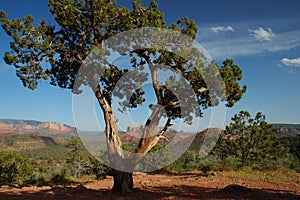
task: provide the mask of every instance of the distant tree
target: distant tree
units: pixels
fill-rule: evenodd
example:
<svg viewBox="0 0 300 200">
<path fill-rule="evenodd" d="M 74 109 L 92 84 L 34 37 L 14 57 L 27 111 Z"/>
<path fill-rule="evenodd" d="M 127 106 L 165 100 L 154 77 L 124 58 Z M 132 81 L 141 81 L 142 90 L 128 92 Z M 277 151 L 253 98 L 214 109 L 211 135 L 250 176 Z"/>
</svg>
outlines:
<svg viewBox="0 0 300 200">
<path fill-rule="evenodd" d="M 299 135 L 295 137 L 286 137 L 280 138 L 280 141 L 284 147 L 286 147 L 289 152 L 298 158 L 299 162 L 300 160 L 300 135 Z"/>
<path fill-rule="evenodd" d="M 153 1 L 147 6 L 143 5 L 140 0 L 132 0 L 132 10 L 122 6 L 118 7 L 115 1 L 105 0 L 49 0 L 49 8 L 56 21 L 55 25 L 48 25 L 44 19 L 38 23 L 34 22 L 34 18 L 30 15 L 20 19 L 8 19 L 4 11 L 0 11 L 0 20 L 3 29 L 12 39 L 10 45 L 11 51 L 4 54 L 4 59 L 7 64 L 15 66 L 17 75 L 25 87 L 34 90 L 42 79 L 49 79 L 52 85 L 71 90 L 75 93 L 80 93 L 79 86 L 83 84 L 92 87 L 104 116 L 107 143 L 110 162 L 120 165 L 129 159 L 133 169 L 146 153 L 150 151 L 158 142 L 164 132 L 157 132 L 156 128 L 162 116 L 167 118 L 164 130 L 171 126 L 172 119 L 185 117 L 184 121 L 192 121 L 197 109 L 201 115 L 201 110 L 211 106 L 217 105 L 219 101 L 226 101 L 227 106 L 232 106 L 241 98 L 247 87 L 240 87 L 239 82 L 242 78 L 242 70 L 229 59 L 220 66 L 215 62 L 205 65 L 205 56 L 194 47 L 184 48 L 185 53 L 194 59 L 193 61 L 187 60 L 167 50 L 148 48 L 139 49 L 124 53 L 130 57 L 131 66 L 117 66 L 111 63 L 103 64 L 104 72 L 100 77 L 96 77 L 97 84 L 83 76 L 81 84 L 75 85 L 75 81 L 78 76 L 78 70 L 82 65 L 87 67 L 86 58 L 93 49 L 112 36 L 125 31 L 145 27 L 154 27 L 172 30 L 184 34 L 192 40 L 196 39 L 197 27 L 194 21 L 185 17 L 180 19 L 169 27 L 166 23 L 163 13 L 159 11 L 157 3 Z M 134 108 L 143 103 L 145 91 L 140 87 L 129 94 L 117 90 L 116 86 L 121 77 L 129 71 L 143 66 L 144 64 L 148 65 L 158 106 L 154 106 L 151 114 L 146 121 L 143 135 L 135 151 L 140 156 L 135 158 L 124 157 L 121 140 L 119 136 L 116 119 L 112 107 L 112 91 L 117 91 L 116 95 L 129 99 L 129 104 L 123 104 L 124 107 Z M 198 109 L 191 107 L 180 109 L 178 97 L 164 85 L 161 85 L 158 80 L 159 75 L 159 65 L 166 65 L 182 75 L 189 82 L 195 93 L 195 100 L 199 102 Z M 210 70 L 209 66 L 216 66 L 224 81 L 226 95 L 216 98 L 212 98 L 218 91 L 210 91 L 198 69 L 199 65 L 205 70 Z M 130 191 L 133 187 L 132 173 L 114 169 L 113 175 L 114 181 L 113 191 L 124 192 Z M 140 79 L 136 81 L 130 80 L 124 86 L 138 85 L 137 81 L 142 81 L 143 76 L 135 76 Z M 123 55 L 121 43 L 113 47 Z M 209 80 L 215 80 L 214 73 L 210 73 Z M 161 35 L 157 34 L 157 39 L 165 40 Z M 184 88 L 175 88 L 185 92 Z M 169 84 L 176 80 L 168 80 Z M 188 96 L 181 98 L 189 99 Z M 161 112 L 166 109 L 166 113 Z"/>
<path fill-rule="evenodd" d="M 178 159 L 170 165 L 162 169 L 165 171 L 170 172 L 176 172 L 191 171 L 196 170 L 198 169 L 197 162 L 197 153 L 194 151 L 187 150 L 179 159 Z"/>
<path fill-rule="evenodd" d="M 0 187 L 1 185 L 10 184 L 22 184 L 27 181 L 32 181 L 34 178 L 34 171 L 32 167 L 26 159 L 20 155 L 14 152 L 9 152 L 11 153 L 6 153 L 0 156 Z"/>
<path fill-rule="evenodd" d="M 284 147 L 287 153 L 285 153 L 287 154 L 282 156 L 282 161 L 284 166 L 297 171 L 299 172 L 300 170 L 300 135 L 299 135 L 295 137 L 287 137 L 279 138 L 279 139 L 281 143 Z"/>
<path fill-rule="evenodd" d="M 105 178 L 108 172 L 108 171 L 107 167 L 102 164 L 101 161 L 91 155 L 84 146 L 80 138 L 72 136 L 69 140 L 66 145 L 66 146 L 69 150 L 68 155 L 66 159 L 66 163 L 68 167 L 68 171 L 70 175 L 75 177 L 78 178 L 82 177 L 84 175 L 95 175 L 97 179 L 101 179 Z"/>
<path fill-rule="evenodd" d="M 88 164 L 88 155 L 89 155 L 81 141 L 80 138 L 76 137 L 71 137 L 66 145 L 66 146 L 69 150 L 68 157 L 66 161 L 67 163 L 67 165 L 71 175 L 77 178 L 81 177 L 87 169 Z"/>
<path fill-rule="evenodd" d="M 222 135 L 219 141 L 215 151 L 224 159 L 229 156 L 234 156 L 241 159 L 243 165 L 249 165 L 252 163 L 257 163 L 263 160 L 269 160 L 269 161 L 278 159 L 281 155 L 283 151 L 281 144 L 275 134 L 276 130 L 273 126 L 265 121 L 265 117 L 262 113 L 258 112 L 254 118 L 251 118 L 249 112 L 245 111 L 241 111 L 232 117 L 232 122 L 227 126 Z"/>
<path fill-rule="evenodd" d="M 96 158 L 92 156 L 89 156 L 89 173 L 87 174 L 91 174 L 95 175 L 97 180 L 101 180 L 106 178 L 107 175 L 111 174 L 111 169 L 110 169 L 106 166 L 99 160 Z"/>
</svg>

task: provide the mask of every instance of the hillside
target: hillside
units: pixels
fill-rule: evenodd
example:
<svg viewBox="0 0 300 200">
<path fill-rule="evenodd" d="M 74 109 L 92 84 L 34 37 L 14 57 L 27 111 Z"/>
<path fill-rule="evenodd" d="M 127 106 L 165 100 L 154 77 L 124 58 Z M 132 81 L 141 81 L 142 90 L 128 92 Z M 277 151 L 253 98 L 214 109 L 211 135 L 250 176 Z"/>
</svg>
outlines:
<svg viewBox="0 0 300 200">
<path fill-rule="evenodd" d="M 1 135 L 9 133 L 12 134 L 24 134 L 41 133 L 48 136 L 63 135 L 71 136 L 72 135 L 77 135 L 76 133 L 76 129 L 73 127 L 59 123 L 60 122 L 41 122 L 33 120 L 24 120 L 4 119 L 0 119 L 0 133 Z"/>
<path fill-rule="evenodd" d="M 0 140 L 0 152 L 19 151 L 23 151 L 40 149 L 48 147 L 60 145 L 58 144 L 65 142 L 63 139 L 49 137 L 37 134 L 26 135 L 12 134 L 4 134 L 6 135 L 1 135 Z"/>
<path fill-rule="evenodd" d="M 279 138 L 286 137 L 295 137 L 299 135 L 300 135 L 300 124 L 272 124 L 276 129 L 277 127 L 277 131 L 276 134 Z"/>
<path fill-rule="evenodd" d="M 64 142 L 71 136 L 77 136 L 76 128 L 56 122 L 43 122 L 32 120 L 0 119 L 0 151 L 18 151 L 38 149 Z M 300 125 L 292 124 L 273 124 L 278 130 L 275 134 L 280 138 L 286 138 L 300 136 Z M 120 137 L 123 143 L 137 143 L 141 137 L 142 127 L 138 126 L 139 127 L 129 127 L 126 133 L 121 133 Z M 164 135 L 168 140 L 180 144 L 184 143 L 191 135 L 191 134 L 169 130 Z M 220 129 L 208 129 L 196 134 L 194 140 L 190 146 L 189 149 L 193 151 L 199 151 L 203 141 L 208 132 L 221 131 Z M 96 140 L 90 134 L 99 134 L 96 132 L 82 132 L 87 134 L 94 141 Z M 166 144 L 169 142 L 165 140 L 160 140 L 160 144 Z"/>
<path fill-rule="evenodd" d="M 57 134 L 76 135 L 76 128 L 57 122 L 42 122 L 34 120 L 27 120 L 5 119 L 0 119 L 0 133 L 1 135 L 9 133 L 18 134 L 30 134 L 39 132 L 45 135 L 55 135 Z M 275 133 L 279 137 L 292 137 L 300 135 L 300 124 L 271 124 L 279 130 Z M 121 134 L 121 137 L 124 138 L 125 142 L 131 142 L 136 140 L 139 136 L 142 131 L 142 126 L 137 127 L 133 127 L 129 126 L 126 133 Z M 180 135 L 176 131 L 169 129 L 166 134 L 167 138 L 170 139 L 175 136 L 173 134 Z M 182 135 L 187 135 L 183 133 Z"/>
</svg>

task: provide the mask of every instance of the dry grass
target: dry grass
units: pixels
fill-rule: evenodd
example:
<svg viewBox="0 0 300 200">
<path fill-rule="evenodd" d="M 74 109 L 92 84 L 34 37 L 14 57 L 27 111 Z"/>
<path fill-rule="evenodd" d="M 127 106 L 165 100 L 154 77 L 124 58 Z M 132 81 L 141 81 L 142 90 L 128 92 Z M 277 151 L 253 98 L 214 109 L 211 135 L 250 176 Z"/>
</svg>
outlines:
<svg viewBox="0 0 300 200">
<path fill-rule="evenodd" d="M 225 176 L 233 178 L 240 178 L 248 180 L 257 181 L 261 181 L 271 183 L 288 183 L 286 182 L 300 184 L 300 173 L 298 173 L 294 171 L 286 169 L 282 169 L 268 170 L 260 171 L 251 169 L 251 168 L 246 167 L 236 171 L 226 171 L 222 173 Z"/>
</svg>

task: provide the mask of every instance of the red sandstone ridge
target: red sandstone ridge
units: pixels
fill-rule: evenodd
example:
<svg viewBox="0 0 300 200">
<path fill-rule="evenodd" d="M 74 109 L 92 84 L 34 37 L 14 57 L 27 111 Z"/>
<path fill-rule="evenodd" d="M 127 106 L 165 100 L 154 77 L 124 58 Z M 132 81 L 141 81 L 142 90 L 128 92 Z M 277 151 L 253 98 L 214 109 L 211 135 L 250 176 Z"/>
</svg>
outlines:
<svg viewBox="0 0 300 200">
<path fill-rule="evenodd" d="M 143 134 L 144 128 L 143 124 L 138 126 L 130 126 L 127 128 L 127 132 L 123 134 L 120 134 L 120 137 L 123 143 L 134 143 L 139 142 Z M 160 140 L 160 143 L 166 143 L 171 141 L 175 142 L 175 143 L 185 139 L 185 138 L 190 137 L 190 134 L 186 133 L 177 132 L 176 130 L 169 128 L 163 135 L 167 140 L 164 139 Z M 158 129 L 158 134 L 162 129 L 160 126 Z"/>
<path fill-rule="evenodd" d="M 72 131 L 71 129 L 72 129 L 71 127 L 63 125 L 63 124 L 56 122 L 44 122 L 46 123 L 42 123 L 36 128 L 42 129 L 46 129 L 54 133 L 56 132 L 59 133 L 66 133 Z"/>
<path fill-rule="evenodd" d="M 30 120 L 0 120 L 0 134 L 6 133 L 23 134 L 29 134 L 37 132 L 47 135 L 59 134 L 76 135 L 76 129 L 73 127 L 66 125 L 64 125 L 58 122 L 42 122 Z"/>
</svg>

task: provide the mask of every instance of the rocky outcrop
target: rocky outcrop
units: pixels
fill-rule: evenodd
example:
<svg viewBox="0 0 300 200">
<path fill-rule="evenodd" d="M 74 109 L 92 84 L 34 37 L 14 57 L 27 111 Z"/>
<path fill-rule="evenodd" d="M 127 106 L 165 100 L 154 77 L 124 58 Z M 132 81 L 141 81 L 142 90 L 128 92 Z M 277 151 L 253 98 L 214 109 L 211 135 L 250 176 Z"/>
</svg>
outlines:
<svg viewBox="0 0 300 200">
<path fill-rule="evenodd" d="M 142 125 L 138 125 L 140 126 L 128 126 L 127 129 L 127 133 L 135 133 L 142 134 L 143 130 L 144 130 L 144 126 Z"/>
<path fill-rule="evenodd" d="M 42 122 L 30 120 L 0 120 L 0 134 L 12 133 L 17 134 L 30 134 L 38 132 L 42 133 L 44 135 L 53 135 L 60 134 L 73 135 L 77 135 L 76 133 L 76 129 L 73 127 L 59 123 L 60 122 Z"/>
<path fill-rule="evenodd" d="M 277 128 L 276 135 L 279 137 L 294 137 L 300 135 L 300 125 L 296 124 L 273 124 L 274 127 Z"/>
</svg>

